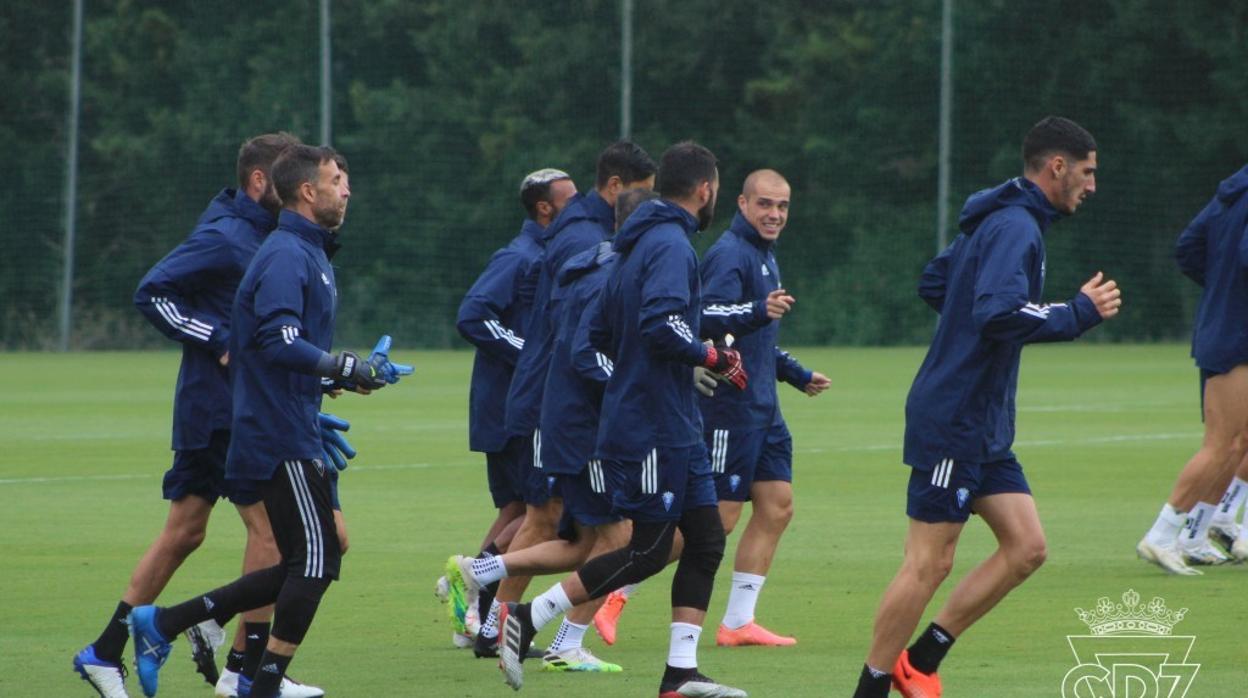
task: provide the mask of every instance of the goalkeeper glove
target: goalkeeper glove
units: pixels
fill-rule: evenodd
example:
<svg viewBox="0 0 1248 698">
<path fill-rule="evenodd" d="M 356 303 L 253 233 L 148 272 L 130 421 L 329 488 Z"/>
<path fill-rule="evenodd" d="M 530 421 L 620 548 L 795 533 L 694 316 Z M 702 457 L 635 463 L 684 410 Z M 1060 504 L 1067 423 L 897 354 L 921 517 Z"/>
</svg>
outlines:
<svg viewBox="0 0 1248 698">
<path fill-rule="evenodd" d="M 337 472 L 347 469 L 347 460 L 352 459 L 358 454 L 346 439 L 342 432 L 349 430 L 350 425 L 347 421 L 333 415 L 320 412 L 319 417 L 323 450 L 328 464 L 332 463 Z"/>
<path fill-rule="evenodd" d="M 694 387 L 698 392 L 707 397 L 713 397 L 715 388 L 717 384 L 717 380 L 713 374 L 706 368 L 702 366 L 695 366 L 693 370 Z"/>
<path fill-rule="evenodd" d="M 318 367 L 318 373 L 324 377 L 333 378 L 338 385 L 350 389 L 357 387 L 369 390 L 375 390 L 387 385 L 383 372 L 386 362 L 384 356 L 372 358 L 368 361 L 363 360 L 353 352 L 343 351 L 335 355 L 327 354 L 323 356 Z"/>
<path fill-rule="evenodd" d="M 744 390 L 748 382 L 748 376 L 742 363 L 742 359 L 739 352 L 726 346 L 707 346 L 706 351 L 706 357 L 703 363 L 705 368 L 718 375 L 720 379 L 733 384 L 740 390 Z"/>
<path fill-rule="evenodd" d="M 392 345 L 392 338 L 388 335 L 383 335 L 378 341 L 369 357 L 369 363 L 380 362 L 376 365 L 381 366 L 381 375 L 388 384 L 398 383 L 400 377 L 413 374 L 415 369 L 409 365 L 390 363 L 388 354 Z"/>
</svg>

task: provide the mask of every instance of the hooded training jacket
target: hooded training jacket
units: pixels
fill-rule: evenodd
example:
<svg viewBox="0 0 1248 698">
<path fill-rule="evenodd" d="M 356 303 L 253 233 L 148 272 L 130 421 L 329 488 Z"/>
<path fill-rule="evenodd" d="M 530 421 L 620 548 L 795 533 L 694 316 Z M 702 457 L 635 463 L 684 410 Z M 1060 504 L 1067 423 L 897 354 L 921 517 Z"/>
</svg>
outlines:
<svg viewBox="0 0 1248 698">
<path fill-rule="evenodd" d="M 461 336 L 476 347 L 470 388 L 469 445 L 471 450 L 489 453 L 502 451 L 509 437 L 505 427 L 506 399 L 516 365 L 525 343 L 522 324 L 530 312 L 538 267 L 542 253 L 542 227 L 532 219 L 526 219 L 519 234 L 506 246 L 493 255 L 484 270 L 465 296 L 458 310 L 457 328 Z"/>
<path fill-rule="evenodd" d="M 232 333 L 230 345 L 234 412 L 232 436 L 227 459 L 227 478 L 268 481 L 282 461 L 323 459 L 323 450 L 318 416 L 323 392 L 317 365 L 332 346 L 337 298 L 334 274 L 325 249 L 335 241 L 328 230 L 292 210 L 281 211 L 276 229 L 265 239 L 242 280 L 232 309 Z"/>
<path fill-rule="evenodd" d="M 232 408 L 229 372 L 219 361 L 229 346 L 230 309 L 241 278 L 267 233 L 276 225 L 276 217 L 241 191 L 226 188 L 213 198 L 186 240 L 179 244 L 144 275 L 132 299 L 143 316 L 167 337 L 184 345 L 174 399 L 172 437 L 173 450 L 194 450 L 209 447 L 211 432 L 230 429 Z"/>
<path fill-rule="evenodd" d="M 1023 344 L 1072 340 L 1102 321 L 1091 299 L 1079 292 L 1069 303 L 1042 304 L 1045 269 L 1044 231 L 1060 216 L 1036 184 L 1020 177 L 970 196 L 962 209 L 959 225 L 961 234 L 923 269 L 918 295 L 941 315 L 929 350 L 919 369 L 907 399 L 904 463 L 927 472 L 944 459 L 982 464 L 1011 458 L 1015 429 L 1015 401 L 1019 363 Z"/>
<path fill-rule="evenodd" d="M 525 328 L 525 349 L 521 352 L 506 399 L 506 427 L 511 436 L 528 436 L 538 427 L 544 386 L 550 358 L 557 312 L 549 305 L 557 274 L 572 256 L 589 249 L 609 238 L 614 227 L 614 209 L 594 190 L 585 195 L 575 195 L 543 233 L 545 244 L 536 293 Z"/>
<path fill-rule="evenodd" d="M 589 330 L 590 343 L 614 361 L 614 371 L 605 389 L 595 457 L 628 462 L 640 462 L 655 448 L 684 448 L 702 444 L 701 418 L 694 396 L 692 368 L 705 362 L 707 350 L 698 339 L 701 309 L 697 256 L 688 238 L 699 230 L 696 218 L 671 201 L 659 199 L 643 202 L 616 235 L 612 246 L 620 256 L 607 280 Z"/>
<path fill-rule="evenodd" d="M 1221 374 L 1242 363 L 1248 363 L 1248 239 L 1245 235 L 1248 214 L 1248 165 L 1221 183 L 1214 197 L 1179 236 L 1175 250 L 1175 257 L 1181 272 L 1203 287 L 1194 325 L 1191 354 L 1199 368 Z"/>
<path fill-rule="evenodd" d="M 718 342 L 729 332 L 734 336 L 734 346 L 741 355 L 749 381 L 744 391 L 727 388 L 716 390 L 713 397 L 700 396 L 700 403 L 706 429 L 755 430 L 783 423 L 776 387 L 776 380 L 785 381 L 801 391 L 811 379 L 811 372 L 776 345 L 780 323 L 767 317 L 766 300 L 768 294 L 782 287 L 772 241 L 766 240 L 738 211 L 729 227 L 709 249 L 700 263 L 702 289 L 701 336 Z"/>
<path fill-rule="evenodd" d="M 551 304 L 557 308 L 556 328 L 543 396 L 540 421 L 542 468 L 551 474 L 575 475 L 581 472 L 593 455 L 599 421 L 603 389 L 613 370 L 613 362 L 599 351 L 585 355 L 584 335 L 578 334 L 586 308 L 599 297 L 617 257 L 609 240 L 574 256 L 560 270 Z"/>
</svg>

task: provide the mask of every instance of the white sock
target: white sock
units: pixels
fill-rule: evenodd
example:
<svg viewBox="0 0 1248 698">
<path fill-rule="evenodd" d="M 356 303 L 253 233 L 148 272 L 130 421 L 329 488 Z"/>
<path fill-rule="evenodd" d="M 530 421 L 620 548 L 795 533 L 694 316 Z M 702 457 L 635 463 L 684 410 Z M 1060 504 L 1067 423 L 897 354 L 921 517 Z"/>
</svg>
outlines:
<svg viewBox="0 0 1248 698">
<path fill-rule="evenodd" d="M 579 625 L 571 622 L 565 617 L 547 651 L 553 653 L 575 648 L 581 647 L 583 643 L 583 637 L 589 625 Z"/>
<path fill-rule="evenodd" d="M 1238 518 L 1239 511 L 1248 496 L 1248 482 L 1236 476 L 1228 488 L 1219 505 L 1215 516 L 1216 520 L 1232 523 Z"/>
<path fill-rule="evenodd" d="M 1179 545 L 1191 549 L 1202 546 L 1208 539 L 1208 531 L 1211 520 L 1216 508 L 1215 504 L 1204 502 L 1198 502 L 1189 513 L 1179 537 Z"/>
<path fill-rule="evenodd" d="M 502 556 L 489 556 L 482 558 L 474 558 L 471 563 L 471 571 L 472 575 L 479 585 L 484 586 L 508 577 Z"/>
<path fill-rule="evenodd" d="M 617 590 L 624 598 L 630 598 L 637 590 L 639 586 L 639 583 L 632 583 L 624 586 Z"/>
<path fill-rule="evenodd" d="M 686 623 L 672 622 L 670 628 L 671 634 L 667 664 L 675 668 L 688 669 L 697 668 L 697 645 L 702 629 L 698 626 Z"/>
<path fill-rule="evenodd" d="M 722 624 L 730 629 L 738 629 L 754 620 L 756 604 L 765 580 L 764 576 L 734 571 L 732 577 L 732 586 Z"/>
<path fill-rule="evenodd" d="M 500 603 L 496 598 L 491 601 L 490 609 L 487 615 L 487 619 L 482 623 L 480 634 L 486 638 L 494 638 L 498 636 L 498 622 Z"/>
<path fill-rule="evenodd" d="M 1155 522 L 1146 537 L 1149 542 L 1155 545 L 1164 545 L 1169 546 L 1174 545 L 1180 530 L 1183 526 L 1186 518 L 1186 512 L 1177 512 L 1171 504 L 1165 503 Z"/>
<path fill-rule="evenodd" d="M 536 597 L 531 604 L 531 619 L 535 629 L 540 630 L 550 622 L 561 615 L 573 606 L 560 583 L 556 583 L 552 588 Z"/>
</svg>

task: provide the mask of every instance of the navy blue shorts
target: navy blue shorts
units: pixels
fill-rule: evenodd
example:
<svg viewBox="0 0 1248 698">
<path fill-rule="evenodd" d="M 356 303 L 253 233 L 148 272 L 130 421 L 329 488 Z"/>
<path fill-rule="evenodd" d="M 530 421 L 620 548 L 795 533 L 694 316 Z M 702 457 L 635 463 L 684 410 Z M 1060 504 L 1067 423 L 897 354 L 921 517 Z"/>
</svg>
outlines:
<svg viewBox="0 0 1248 698">
<path fill-rule="evenodd" d="M 559 474 L 556 479 L 556 490 L 563 498 L 563 511 L 559 527 L 559 536 L 567 540 L 576 540 L 574 523 L 584 527 L 593 527 L 619 522 L 623 518 L 613 511 L 613 503 L 601 460 L 591 460 L 581 472 L 575 475 Z"/>
<path fill-rule="evenodd" d="M 752 483 L 756 481 L 792 481 L 792 439 L 785 423 L 766 428 L 754 430 L 713 429 L 704 434 L 706 445 L 710 452 L 711 465 L 718 496 L 721 501 L 749 501 Z"/>
<path fill-rule="evenodd" d="M 656 448 L 641 462 L 602 460 L 607 486 L 612 491 L 613 512 L 624 518 L 642 522 L 679 521 L 684 511 L 700 507 L 717 506 L 718 501 L 705 444 L 699 443 L 694 446 L 681 448 Z"/>
<path fill-rule="evenodd" d="M 213 504 L 220 498 L 227 498 L 236 505 L 249 505 L 261 501 L 262 494 L 257 484 L 251 481 L 227 480 L 225 474 L 226 460 L 231 434 L 228 430 L 218 430 L 211 433 L 208 447 L 200 449 L 175 451 L 172 467 L 163 475 L 162 492 L 164 499 L 174 501 L 193 495 L 201 498 Z"/>
<path fill-rule="evenodd" d="M 1032 494 L 1020 464 L 1015 459 L 1011 459 L 982 464 L 958 462 L 946 458 L 930 470 L 912 469 L 909 481 L 906 513 L 910 518 L 927 523 L 965 523 L 973 511 L 975 499 L 991 495 L 1007 493 Z"/>
<path fill-rule="evenodd" d="M 524 501 L 523 492 L 516 480 L 522 462 L 531 461 L 531 457 L 524 455 L 530 441 L 523 437 L 512 437 L 499 452 L 486 452 L 488 486 L 495 508 L 502 508 L 510 503 Z"/>
</svg>

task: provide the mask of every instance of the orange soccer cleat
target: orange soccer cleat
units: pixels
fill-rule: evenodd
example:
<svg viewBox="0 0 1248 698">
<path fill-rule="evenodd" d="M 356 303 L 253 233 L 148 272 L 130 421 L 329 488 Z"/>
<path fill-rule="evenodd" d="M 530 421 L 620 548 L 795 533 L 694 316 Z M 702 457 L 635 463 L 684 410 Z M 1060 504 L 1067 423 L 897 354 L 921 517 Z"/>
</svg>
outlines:
<svg viewBox="0 0 1248 698">
<path fill-rule="evenodd" d="M 752 621 L 737 629 L 731 629 L 721 624 L 718 629 L 716 637 L 716 644 L 720 646 L 791 646 L 797 643 L 796 638 L 783 636 L 774 633 Z"/>
<path fill-rule="evenodd" d="M 926 674 L 919 671 L 910 664 L 908 656 L 908 650 L 904 650 L 898 659 L 893 669 L 893 686 L 906 698 L 940 698 L 942 691 L 940 678 L 938 673 Z"/>
<path fill-rule="evenodd" d="M 609 594 L 606 600 L 596 613 L 593 619 L 594 627 L 607 645 L 613 645 L 616 640 L 616 633 L 619 617 L 629 598 L 617 590 Z"/>
</svg>

